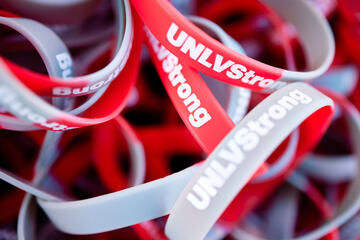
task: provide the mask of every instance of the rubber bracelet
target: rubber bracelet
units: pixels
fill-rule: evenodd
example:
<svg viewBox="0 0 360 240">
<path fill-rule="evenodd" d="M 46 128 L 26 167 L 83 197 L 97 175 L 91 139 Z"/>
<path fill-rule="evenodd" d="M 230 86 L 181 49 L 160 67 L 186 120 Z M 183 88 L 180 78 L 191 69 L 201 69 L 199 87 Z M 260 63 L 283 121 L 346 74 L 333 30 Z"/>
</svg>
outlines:
<svg viewBox="0 0 360 240">
<path fill-rule="evenodd" d="M 28 19 L 0 17 L 0 23 L 18 30 L 20 32 L 30 40 L 36 48 L 45 64 L 47 70 L 50 76 L 59 77 L 65 77 L 72 76 L 73 73 L 72 60 L 71 56 L 67 48 L 64 44 L 52 31 L 41 24 Z M 1 169 L 0 174 L 2 179 L 22 188 L 26 188 L 30 186 L 29 192 L 34 191 L 48 199 L 57 199 L 40 190 L 36 186 L 39 182 L 36 180 L 30 184 L 26 182 L 22 182 L 22 180 L 6 171 Z M 47 172 L 55 159 L 57 154 L 56 151 L 52 153 L 53 158 L 47 159 L 46 152 L 41 151 L 35 169 L 36 171 L 35 176 L 39 177 L 39 171 L 41 175 Z M 50 133 L 48 132 L 45 139 L 45 145 L 47 148 L 50 140 L 58 141 L 62 137 L 54 133 Z M 40 33 L 44 39 L 54 44 L 52 48 L 42 39 L 37 38 L 35 33 L 39 34 Z M 55 148 L 56 149 L 57 143 L 54 142 Z M 63 103 L 58 102 L 58 105 Z"/>
<path fill-rule="evenodd" d="M 229 134 L 216 148 L 190 181 L 184 190 L 172 209 L 165 228 L 166 235 L 172 239 L 202 239 L 231 201 L 250 179 L 256 170 L 286 137 L 299 125 L 306 120 L 310 121 L 317 117 L 316 122 L 321 129 L 322 134 L 326 128 L 333 111 L 333 104 L 331 100 L 306 84 L 295 83 L 287 86 L 270 95 L 266 100 L 255 107 Z M 272 126 L 267 134 L 259 135 L 255 132 L 249 130 L 248 123 L 273 114 Z M 296 105 L 286 108 L 277 104 L 283 100 L 294 96 L 302 96 L 302 101 L 296 101 Z M 188 218 L 197 223 L 195 232 L 193 223 L 190 228 Z M 252 161 L 246 161 L 249 157 Z"/>
<path fill-rule="evenodd" d="M 357 213 L 360 208 L 360 189 L 359 191 L 360 175 L 359 168 L 357 168 L 355 177 L 352 181 L 348 189 L 346 194 L 337 210 L 331 219 L 329 219 L 322 225 L 318 228 L 304 235 L 295 238 L 293 239 L 300 240 L 309 240 L 318 239 L 322 237 L 336 228 L 342 225 Z M 349 132 L 351 135 L 351 139 L 354 146 L 354 153 L 356 156 L 358 162 L 360 163 L 360 155 L 359 142 L 358 137 L 360 133 L 360 115 L 356 108 L 345 98 L 335 93 L 328 90 L 323 90 L 324 93 L 332 98 L 337 104 L 341 106 L 344 111 L 349 128 Z M 260 238 L 255 238 L 258 240 Z"/>
<path fill-rule="evenodd" d="M 96 91 L 102 87 L 106 86 L 114 80 L 122 71 L 129 57 L 133 42 L 133 22 L 131 14 L 130 3 L 126 0 L 122 2 L 118 1 L 113 2 L 117 21 L 116 28 L 117 34 L 121 34 L 123 27 L 121 26 L 124 22 L 121 17 L 125 16 L 124 36 L 117 36 L 117 51 L 114 57 L 106 67 L 94 73 L 88 75 L 72 78 L 67 82 L 65 82 L 60 79 L 47 77 L 22 68 L 10 62 L 6 62 L 10 70 L 28 87 L 35 92 L 47 95 L 63 97 L 76 96 L 88 94 Z M 122 4 L 124 4 L 124 14 L 122 14 Z"/>
<path fill-rule="evenodd" d="M 273 202 L 270 207 L 269 211 L 266 217 L 268 223 L 268 227 L 266 229 L 267 236 L 271 239 L 292 239 L 294 236 L 294 232 L 296 224 L 296 219 L 298 207 L 299 197 L 299 193 L 294 188 L 286 187 L 282 188 L 275 198 Z"/>
<path fill-rule="evenodd" d="M 73 75 L 73 66 L 72 59 L 69 52 L 67 48 L 58 36 L 51 31 L 50 29 L 39 23 L 35 21 L 28 19 L 20 18 L 0 17 L 0 23 L 11 28 L 15 29 L 28 39 L 36 48 L 45 64 L 47 70 L 51 76 L 58 77 L 65 77 Z M 1 118 L 5 119 L 4 124 L 0 119 L 0 122 L 3 128 L 12 129 L 18 127 L 15 125 L 26 125 L 26 122 L 10 117 L 1 115 Z M 48 45 L 49 41 L 54 45 Z M 3 13 L 3 15 L 8 15 L 7 13 Z M 41 35 L 41 38 L 37 37 Z"/>
<path fill-rule="evenodd" d="M 0 17 L 0 24 L 4 25 L 13 29 L 20 33 L 30 41 L 36 49 L 42 58 L 45 64 L 47 71 L 54 73 L 54 76 L 67 78 L 65 77 L 72 75 L 73 71 L 72 61 L 71 61 L 69 52 L 64 44 L 55 33 L 41 23 L 34 21 L 30 19 L 21 18 L 5 17 Z M 54 43 L 54 45 L 49 45 L 49 42 Z"/>
<path fill-rule="evenodd" d="M 63 132 L 59 132 L 47 131 L 45 135 L 43 143 L 36 161 L 34 170 L 35 173 L 32 182 L 36 186 L 40 186 L 44 185 L 44 181 L 49 171 L 54 164 L 60 153 L 59 148 L 59 143 L 63 135 Z M 33 203 L 35 199 L 31 194 L 27 193 L 25 196 L 20 209 L 18 220 L 17 232 L 20 239 L 25 239 L 22 233 L 27 232 L 26 239 L 33 239 L 33 233 L 35 229 L 37 214 L 35 208 L 31 208 L 31 203 Z M 66 98 L 59 99 L 57 98 L 53 98 L 54 105 L 62 109 L 71 108 L 73 107 L 74 102 L 70 100 L 71 101 L 66 102 Z M 61 77 L 61 75 L 49 71 L 49 76 Z M 72 76 L 71 72 L 68 77 Z M 72 59 L 69 60 L 72 62 Z"/>
<path fill-rule="evenodd" d="M 49 195 L 45 192 L 44 192 L 40 189 L 34 186 L 33 184 L 25 183 L 20 180 L 15 176 L 13 176 L 9 173 L 4 172 L 6 173 L 4 174 L 2 174 L 2 178 L 6 181 L 11 182 L 15 185 L 23 189 L 28 187 L 30 188 L 29 192 L 35 193 L 35 195 L 41 196 L 48 199 L 57 199 L 52 196 Z M 120 109 L 124 106 L 119 105 L 121 107 L 117 106 L 118 110 L 122 110 Z M 132 58 L 137 57 L 135 56 L 139 54 L 134 54 L 134 56 L 132 56 Z M 137 40 L 138 43 L 141 41 Z M 136 67 L 136 65 L 135 65 L 132 67 Z M 55 75 L 57 74 L 53 74 L 51 75 Z"/>
<path fill-rule="evenodd" d="M 134 186 L 143 182 L 144 177 L 145 163 L 144 155 L 141 144 L 136 138 L 131 127 L 127 124 L 125 120 L 118 116 L 113 122 L 120 127 L 120 129 L 123 133 L 130 150 L 131 168 L 129 180 L 128 187 Z M 35 212 L 38 206 L 37 205 L 34 197 L 29 194 L 27 194 L 22 204 L 18 220 L 18 235 L 19 239 L 28 240 L 35 239 L 36 234 L 35 233 L 36 216 Z M 32 192 L 28 188 L 27 192 Z"/>
<path fill-rule="evenodd" d="M 357 167 L 356 156 L 352 155 L 334 156 L 326 156 L 317 154 L 313 154 L 308 157 L 300 167 L 301 171 L 308 176 L 327 183 L 335 184 L 339 184 L 343 182 L 350 181 L 355 176 Z M 338 170 L 341 169 L 341 171 Z"/>
<path fill-rule="evenodd" d="M 107 121 L 115 117 L 122 109 L 125 105 L 126 100 L 129 95 L 129 90 L 133 87 L 137 71 L 138 60 L 140 52 L 140 48 L 132 48 L 134 52 L 128 61 L 129 67 L 122 71 L 120 77 L 128 80 L 120 83 L 118 80 L 112 84 L 107 91 L 107 94 L 97 101 L 89 110 L 84 113 L 84 117 L 77 117 L 58 110 L 47 104 L 36 96 L 26 88 L 20 82 L 16 81 L 16 78 L 3 66 L 2 78 L 3 89 L 4 96 L 1 101 L 3 105 L 7 103 L 8 112 L 16 112 L 11 109 L 11 101 L 14 101 L 14 98 L 24 106 L 30 109 L 35 113 L 36 119 L 27 119 L 33 121 L 36 126 L 51 130 L 64 130 L 75 127 L 80 127 L 92 125 Z M 134 43 L 135 47 L 139 45 L 141 41 L 141 35 L 136 35 Z M 117 93 L 118 98 L 114 99 L 110 101 L 110 97 Z M 17 95 L 14 93 L 21 93 L 21 95 Z M 141 34 L 138 30 L 136 34 Z M 70 77 L 69 81 L 73 81 Z M 98 109 L 95 113 L 94 109 Z M 28 113 L 25 117 L 29 117 Z M 128 8 L 126 12 L 130 11 Z"/>
<path fill-rule="evenodd" d="M 32 35 L 33 36 L 37 36 L 37 34 L 32 34 L 33 30 L 34 32 L 33 28 L 28 28 L 32 30 L 27 30 L 22 28 L 21 24 L 19 24 L 17 25 L 18 31 L 20 28 L 20 32 L 24 32 L 25 30 L 25 35 L 27 32 L 31 32 L 26 35 L 30 36 L 30 40 L 32 39 Z M 45 46 L 45 49 L 47 44 L 47 43 L 43 41 L 43 43 L 41 39 L 40 40 L 35 37 L 33 37 L 34 38 L 35 38 L 34 42 L 35 46 L 41 50 L 41 46 Z M 32 22 L 29 20 L 34 26 L 41 25 L 39 24 L 36 25 L 36 22 Z M 66 63 L 68 63 L 64 59 L 60 59 L 60 60 L 64 60 L 64 62 L 60 62 L 64 65 Z M 43 27 L 39 29 L 44 31 L 47 30 Z M 117 5 L 121 7 L 121 4 L 119 4 Z M 86 109 L 86 107 L 82 108 L 85 109 Z M 5 127 L 9 127 L 8 125 Z M 46 54 L 46 51 L 42 51 L 45 52 Z M 122 18 L 120 17 L 119 17 L 120 19 Z M 53 36 L 53 35 L 54 34 L 50 35 Z M 121 30 L 120 32 L 122 32 Z M 41 36 L 43 36 L 42 34 Z M 54 36 L 53 38 L 55 38 Z M 15 127 L 17 127 L 16 125 Z M 35 29 L 36 31 L 36 28 Z M 46 30 L 43 30 L 44 29 Z M 51 51 L 50 52 L 51 54 Z M 68 71 L 67 72 L 68 74 Z"/>
<path fill-rule="evenodd" d="M 72 60 L 70 54 L 68 50 L 61 40 L 51 31 L 39 23 L 28 19 L 12 18 L 0 17 L 0 23 L 18 30 L 24 34 L 34 45 L 37 49 L 41 56 L 50 75 L 58 77 L 63 76 L 65 71 L 67 75 L 71 76 L 73 71 L 72 66 Z M 40 33 L 49 41 L 55 45 L 51 47 L 43 41 L 38 39 L 33 33 L 35 32 Z M 18 184 L 22 185 L 20 180 L 19 182 L 16 177 L 14 176 L 8 179 L 10 181 L 15 181 L 14 184 Z M 1 172 L 2 178 L 6 178 L 11 174 L 3 170 Z M 40 190 L 39 194 L 43 194 L 50 199 L 54 199 L 54 198 L 45 193 L 42 193 Z M 37 191 L 37 188 L 32 190 Z"/>
<path fill-rule="evenodd" d="M 288 6 L 284 7 L 284 2 L 277 0 L 269 0 L 263 1 L 272 7 L 283 17 L 295 26 L 303 42 L 310 71 L 306 72 L 296 72 L 279 69 L 259 62 L 233 51 L 211 38 L 199 29 L 193 25 L 173 7 L 168 1 L 162 0 L 156 0 L 144 2 L 137 0 L 132 0 L 132 2 L 144 22 L 155 36 L 166 48 L 192 67 L 216 79 L 235 85 L 259 91 L 270 87 L 279 79 L 283 81 L 295 81 L 312 79 L 319 76 L 327 70 L 332 61 L 334 53 L 334 40 L 329 26 L 324 18 L 305 0 L 287 2 Z M 158 22 L 164 23 L 159 26 Z M 148 9 L 153 9 L 153 11 L 148 11 Z"/>
</svg>

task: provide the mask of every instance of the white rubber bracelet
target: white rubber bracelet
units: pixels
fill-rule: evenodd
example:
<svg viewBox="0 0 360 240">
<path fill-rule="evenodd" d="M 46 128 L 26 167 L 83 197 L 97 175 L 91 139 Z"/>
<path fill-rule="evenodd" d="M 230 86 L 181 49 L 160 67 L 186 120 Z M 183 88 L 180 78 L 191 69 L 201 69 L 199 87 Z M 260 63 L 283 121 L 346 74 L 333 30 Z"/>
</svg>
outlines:
<svg viewBox="0 0 360 240">
<path fill-rule="evenodd" d="M 203 239 L 207 233 L 236 195 L 244 186 L 248 182 L 255 172 L 290 133 L 313 113 L 324 107 L 332 107 L 333 103 L 331 99 L 322 94 L 308 85 L 301 83 L 296 83 L 288 85 L 271 95 L 253 109 L 224 139 L 216 148 L 194 176 L 184 190 L 172 209 L 165 228 L 166 235 L 172 239 Z M 272 126 L 267 133 L 260 136 L 255 132 L 250 131 L 247 125 L 250 121 L 257 121 L 263 115 L 272 116 Z M 288 110 L 276 104 L 280 99 L 294 96 L 295 91 L 304 97 L 304 101 L 298 102 L 295 107 Z M 273 114 L 275 109 L 281 109 L 281 115 Z"/>
<path fill-rule="evenodd" d="M 353 179 L 343 200 L 332 218 L 328 220 L 322 225 L 318 228 L 310 232 L 298 237 L 294 238 L 296 240 L 308 240 L 319 239 L 321 238 L 336 228 L 340 226 L 353 217 L 359 211 L 360 207 L 360 168 L 358 167 L 356 169 L 356 175 L 354 179 Z M 342 108 L 346 117 L 346 119 L 349 125 L 349 131 L 353 145 L 357 161 L 357 167 L 360 166 L 360 141 L 358 136 L 360 135 L 360 114 L 356 108 L 351 104 L 344 99 L 340 99 L 340 97 L 337 97 L 336 101 Z M 293 185 L 298 187 L 301 191 L 302 189 L 301 179 L 296 177 L 296 173 L 291 181 Z M 266 240 L 261 238 L 255 237 L 248 233 L 244 233 L 244 231 L 239 231 L 236 228 L 235 232 L 235 236 L 238 233 L 242 235 L 246 234 L 250 238 L 254 240 Z"/>
</svg>

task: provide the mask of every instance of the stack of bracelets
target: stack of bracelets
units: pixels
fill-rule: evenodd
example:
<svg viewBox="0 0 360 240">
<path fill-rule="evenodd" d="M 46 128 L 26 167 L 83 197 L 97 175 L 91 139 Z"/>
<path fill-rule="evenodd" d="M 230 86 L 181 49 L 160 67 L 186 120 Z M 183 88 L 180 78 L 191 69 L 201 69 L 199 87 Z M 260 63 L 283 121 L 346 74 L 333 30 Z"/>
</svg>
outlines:
<svg viewBox="0 0 360 240">
<path fill-rule="evenodd" d="M 116 240 L 121 239 L 170 240 L 267 240 L 360 240 L 360 89 L 360 0 L 52 0 L 0 0 L 0 219 L 0 240 Z"/>
</svg>

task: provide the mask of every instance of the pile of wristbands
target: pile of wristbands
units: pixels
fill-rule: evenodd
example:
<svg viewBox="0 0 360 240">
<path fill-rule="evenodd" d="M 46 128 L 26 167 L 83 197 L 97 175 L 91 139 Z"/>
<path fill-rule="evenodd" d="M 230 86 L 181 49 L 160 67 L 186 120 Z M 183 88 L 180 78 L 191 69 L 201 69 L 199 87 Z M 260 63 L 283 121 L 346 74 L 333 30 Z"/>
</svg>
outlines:
<svg viewBox="0 0 360 240">
<path fill-rule="evenodd" d="M 360 234 L 360 0 L 0 0 L 0 180 L 0 240 L 167 240 L 291 240 L 359 240 Z"/>
</svg>

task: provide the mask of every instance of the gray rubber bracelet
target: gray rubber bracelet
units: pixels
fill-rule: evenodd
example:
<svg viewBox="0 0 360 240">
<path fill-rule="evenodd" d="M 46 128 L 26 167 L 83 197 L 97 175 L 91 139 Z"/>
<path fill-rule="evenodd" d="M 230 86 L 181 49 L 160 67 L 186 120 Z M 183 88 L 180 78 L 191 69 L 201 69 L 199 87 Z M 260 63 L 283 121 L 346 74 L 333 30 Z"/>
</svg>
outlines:
<svg viewBox="0 0 360 240">
<path fill-rule="evenodd" d="M 85 82 L 87 85 L 83 87 L 72 87 L 64 86 L 60 84 L 52 88 L 52 95 L 64 97 L 73 96 L 85 95 L 90 93 L 95 92 L 101 88 L 106 86 L 110 84 L 120 73 L 123 69 L 129 57 L 130 52 L 132 47 L 133 33 L 133 23 L 130 4 L 128 0 L 124 0 L 122 1 L 112 1 L 114 4 L 114 9 L 116 21 L 115 29 L 117 37 L 117 45 L 121 46 L 118 48 L 118 50 L 111 61 L 105 67 L 100 70 L 93 73 L 73 78 L 71 80 L 78 84 L 83 85 Z M 120 32 L 124 30 L 124 34 L 122 36 Z M 122 20 L 125 16 L 126 21 Z"/>
<path fill-rule="evenodd" d="M 277 91 L 255 107 L 224 139 L 216 148 L 190 181 L 172 209 L 165 228 L 166 235 L 172 239 L 202 239 L 214 224 L 239 191 L 244 187 L 256 171 L 289 134 L 313 113 L 325 107 L 332 108 L 333 104 L 332 100 L 308 85 L 301 83 L 293 83 Z M 252 121 L 258 122 L 260 118 L 266 118 L 272 125 L 264 135 L 260 136 L 254 131 L 250 131 L 247 125 Z M 287 108 L 278 104 L 290 98 L 294 100 L 294 105 Z"/>
<path fill-rule="evenodd" d="M 353 217 L 359 211 L 360 207 L 360 168 L 356 167 L 356 175 L 348 189 L 348 191 L 343 199 L 342 203 L 337 210 L 332 218 L 328 220 L 322 225 L 318 228 L 304 235 L 294 238 L 296 240 L 310 240 L 319 239 L 338 227 L 345 223 Z M 360 135 L 360 115 L 356 108 L 353 105 L 342 100 L 336 102 L 343 108 L 349 127 L 349 131 L 353 145 L 355 154 L 358 162 L 358 167 L 360 165 L 360 140 L 358 136 Z M 292 184 L 302 191 L 302 187 L 299 184 L 298 180 L 292 179 Z M 264 239 L 252 236 L 248 233 L 245 233 L 249 236 L 255 240 L 264 240 Z M 244 234 L 244 231 L 237 231 L 238 229 L 235 230 L 235 235 L 238 233 Z"/>
<path fill-rule="evenodd" d="M 0 17 L 0 24 L 7 26 L 13 29 L 18 32 L 30 41 L 40 55 L 46 67 L 47 71 L 52 73 L 56 76 L 62 77 L 66 77 L 72 74 L 73 70 L 70 56 L 66 46 L 54 32 L 50 29 L 44 25 L 31 19 L 19 18 Z M 66 64 L 66 68 L 61 67 Z"/>
<path fill-rule="evenodd" d="M 59 68 L 63 71 L 61 75 L 55 74 L 52 75 L 60 78 L 69 77 L 72 73 L 72 61 L 69 61 L 69 57 L 65 58 L 65 54 L 60 53 L 59 57 L 54 58 L 52 56 L 61 50 L 66 48 L 64 44 L 55 33 L 45 26 L 35 21 L 29 19 L 9 18 L 1 17 L 3 24 L 13 28 L 23 35 L 32 43 L 43 59 L 49 73 L 49 71 L 56 73 Z M 7 116 L 0 116 L 0 122 L 3 127 L 7 129 L 28 131 L 40 129 L 39 127 L 33 126 L 33 124 L 27 121 L 13 117 Z M 124 33 L 125 24 L 122 24 L 125 22 L 123 14 L 123 8 L 122 4 L 117 4 L 116 6 L 118 22 L 118 39 L 116 47 L 116 56 L 114 60 L 122 56 L 129 43 L 122 44 L 122 37 Z M 107 86 L 105 86 L 94 94 L 88 101 L 78 108 L 71 111 L 70 114 L 79 114 L 87 109 L 103 95 L 106 90 Z M 71 69 L 68 65 L 66 69 L 60 68 L 65 66 L 59 66 L 60 61 L 63 61 L 63 65 L 66 63 L 71 65 Z M 130 25 L 128 23 L 127 30 L 127 41 L 129 41 L 129 36 L 131 35 L 131 31 L 129 31 Z M 101 75 L 102 70 L 93 75 L 94 76 Z M 130 12 L 128 8 L 126 12 Z M 52 46 L 48 43 L 54 44 Z"/>
<path fill-rule="evenodd" d="M 44 140 L 35 164 L 35 172 L 32 184 L 38 187 L 42 187 L 44 181 L 49 171 L 53 165 L 60 154 L 59 147 L 59 143 L 63 135 L 63 132 L 56 132 L 47 130 L 46 132 Z M 28 193 L 27 193 L 21 205 L 20 211 L 18 219 L 18 223 L 17 230 L 19 239 L 33 239 L 34 234 L 37 221 L 37 207 L 35 204 L 31 205 L 32 202 L 36 202 L 34 196 Z M 53 98 L 54 105 L 59 108 L 63 108 L 64 109 L 73 107 L 73 101 L 65 98 Z M 48 71 L 49 75 L 53 77 L 64 77 L 57 73 Z M 72 72 L 67 76 L 68 77 L 72 77 Z M 26 231 L 27 235 L 23 235 Z"/>
<path fill-rule="evenodd" d="M 305 72 L 290 71 L 285 70 L 279 81 L 289 82 L 309 80 L 320 75 L 325 72 L 332 63 L 335 51 L 335 43 L 333 35 L 329 26 L 325 18 L 320 14 L 316 10 L 309 1 L 303 0 L 293 0 L 287 4 L 285 9 L 283 0 L 261 0 L 274 9 L 282 17 L 293 24 L 296 28 L 300 40 L 304 49 L 307 64 L 309 71 Z"/>
<path fill-rule="evenodd" d="M 360 234 L 360 228 L 359 230 L 360 220 L 360 216 L 358 215 L 354 217 L 350 220 L 350 221 L 345 224 L 344 225 L 340 230 L 340 239 L 353 240 L 357 240 Z"/>
<path fill-rule="evenodd" d="M 46 123 L 48 121 L 52 119 L 57 119 L 58 117 L 71 118 L 75 121 L 80 121 L 84 120 L 73 115 L 60 110 L 48 104 L 28 89 L 19 82 L 13 80 L 14 77 L 11 73 L 3 71 L 1 80 L 2 84 L 1 93 L 2 95 L 1 102 L 7 110 L 15 115 L 22 115 L 13 106 L 15 102 L 19 102 L 25 107 L 31 110 L 29 114 L 24 114 L 23 118 L 36 124 L 49 128 Z M 88 75 L 88 77 L 93 76 L 93 81 L 99 77 L 101 79 L 107 76 L 104 72 L 111 71 L 115 67 L 120 71 L 126 62 L 129 53 L 128 50 L 131 49 L 132 25 L 131 9 L 127 0 L 124 0 L 125 12 L 126 18 L 124 38 L 124 43 L 117 49 L 119 49 L 111 63 L 101 70 L 92 74 Z M 49 127 L 53 130 L 64 130 L 69 129 L 68 126 L 54 122 Z M 115 5 L 117 14 L 120 14 L 122 7 L 121 3 L 115 0 Z M 70 78 L 70 81 L 77 80 L 86 76 L 82 76 L 77 78 Z M 121 62 L 120 66 L 117 65 L 119 60 Z M 115 77 L 115 72 L 110 74 Z M 31 114 L 33 118 L 29 118 Z M 117 45 L 120 45 L 119 41 Z"/>
<path fill-rule="evenodd" d="M 38 198 L 38 202 L 47 215 L 57 228 L 67 233 L 76 234 L 91 234 L 114 230 L 120 228 L 129 226 L 166 215 L 169 213 L 180 193 L 196 170 L 196 166 L 186 169 L 182 171 L 157 180 L 116 192 L 85 200 L 71 201 L 49 201 Z"/>
<path fill-rule="evenodd" d="M 29 41 L 30 41 L 40 55 L 49 74 L 54 77 L 65 78 L 73 75 L 73 65 L 71 56 L 67 48 L 61 39 L 50 29 L 44 25 L 31 19 L 17 18 L 0 17 L 0 23 L 9 27 L 15 30 L 25 37 Z M 33 130 L 37 127 L 32 127 L 30 122 L 6 116 L 1 116 L 0 121 L 3 126 L 9 129 L 15 128 L 19 126 L 23 126 L 28 129 Z"/>
<path fill-rule="evenodd" d="M 325 156 L 313 154 L 307 158 L 299 168 L 301 172 L 305 173 L 308 176 L 327 183 L 332 184 L 339 184 L 348 181 L 352 180 L 355 176 L 357 171 L 358 165 L 357 157 L 355 155 L 333 156 Z M 338 170 L 341 169 L 341 171 Z"/>
<path fill-rule="evenodd" d="M 136 136 L 129 124 L 122 118 L 118 118 L 117 121 L 118 121 L 126 141 L 129 147 L 131 166 L 128 185 L 129 187 L 138 185 L 144 182 L 145 176 L 145 170 L 146 166 L 145 161 L 145 156 L 143 147 L 141 143 Z M 36 234 L 35 232 L 37 204 L 33 195 L 27 194 L 24 199 L 21 207 L 19 216 L 18 221 L 18 238 L 21 240 L 31 240 L 35 239 Z"/>
<path fill-rule="evenodd" d="M 294 232 L 296 225 L 298 207 L 299 193 L 296 189 L 286 186 L 280 190 L 273 201 L 273 204 L 271 204 L 270 209 L 266 217 L 269 224 L 266 231 L 269 239 L 273 240 L 286 239 L 290 239 L 294 237 Z"/>
<path fill-rule="evenodd" d="M 72 59 L 67 48 L 61 40 L 52 30 L 37 22 L 29 19 L 0 17 L 0 23 L 14 29 L 26 37 L 34 46 L 39 53 L 43 61 L 50 76 L 59 77 L 71 77 L 73 72 Z M 5 170 L 1 170 L 0 178 L 28 192 L 35 193 L 47 199 L 57 199 L 57 198 L 48 194 L 41 189 L 36 187 L 36 183 L 31 183 L 25 182 Z M 23 120 L 17 120 L 15 124 L 20 123 L 25 124 L 32 124 Z M 9 118 L 10 119 L 17 119 L 15 118 Z M 0 123 L 1 122 L 2 118 L 0 118 Z M 52 43 L 52 46 L 48 43 Z"/>
</svg>

